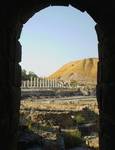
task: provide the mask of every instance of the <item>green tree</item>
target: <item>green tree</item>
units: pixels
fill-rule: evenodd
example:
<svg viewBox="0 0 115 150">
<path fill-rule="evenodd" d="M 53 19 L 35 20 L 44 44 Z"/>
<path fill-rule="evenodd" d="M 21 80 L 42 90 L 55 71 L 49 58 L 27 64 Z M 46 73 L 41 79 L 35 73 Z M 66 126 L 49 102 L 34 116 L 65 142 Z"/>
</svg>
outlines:
<svg viewBox="0 0 115 150">
<path fill-rule="evenodd" d="M 30 71 L 29 71 L 28 75 L 28 79 L 30 79 L 32 77 L 38 77 L 34 72 Z"/>
<path fill-rule="evenodd" d="M 27 80 L 28 79 L 27 76 L 27 72 L 24 68 L 21 73 L 22 80 Z"/>
<path fill-rule="evenodd" d="M 22 79 L 23 80 L 30 80 L 31 77 L 38 77 L 34 72 L 30 71 L 29 71 L 28 75 L 27 72 L 24 68 L 21 73 Z"/>
</svg>

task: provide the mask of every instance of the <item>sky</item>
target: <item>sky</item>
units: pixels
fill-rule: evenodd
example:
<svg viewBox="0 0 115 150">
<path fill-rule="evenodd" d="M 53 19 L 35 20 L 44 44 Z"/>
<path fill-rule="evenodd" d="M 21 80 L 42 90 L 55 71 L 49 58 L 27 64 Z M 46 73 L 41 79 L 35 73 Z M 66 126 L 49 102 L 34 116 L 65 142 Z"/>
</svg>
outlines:
<svg viewBox="0 0 115 150">
<path fill-rule="evenodd" d="M 65 64 L 72 61 L 80 59 L 94 57 L 98 57 L 97 42 L 97 38 L 96 33 L 94 27 L 95 27 L 95 23 L 91 17 L 85 12 L 86 13 L 83 13 L 76 9 L 70 6 L 68 7 L 56 6 L 52 6 L 54 7 L 49 7 L 44 9 L 37 13 L 24 25 L 21 36 L 20 41 L 22 45 L 22 62 L 20 63 L 22 67 L 22 69 L 26 69 L 28 71 L 32 71 L 41 77 L 49 76 L 50 75 Z"/>
</svg>

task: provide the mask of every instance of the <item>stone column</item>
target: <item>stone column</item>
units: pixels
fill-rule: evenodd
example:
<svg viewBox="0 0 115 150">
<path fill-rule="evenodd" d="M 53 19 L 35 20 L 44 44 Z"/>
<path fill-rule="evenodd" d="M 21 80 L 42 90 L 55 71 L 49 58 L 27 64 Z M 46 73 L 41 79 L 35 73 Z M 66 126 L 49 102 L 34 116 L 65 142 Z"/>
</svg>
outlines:
<svg viewBox="0 0 115 150">
<path fill-rule="evenodd" d="M 57 82 L 57 88 L 59 88 L 59 82 Z"/>
<path fill-rule="evenodd" d="M 49 79 L 49 88 L 51 88 L 51 79 Z"/>
<path fill-rule="evenodd" d="M 22 80 L 21 84 L 21 88 L 23 88 L 23 84 L 24 84 Z"/>
<path fill-rule="evenodd" d="M 43 86 L 42 85 L 43 89 L 45 85 L 45 78 L 42 79 L 43 84 L 42 82 Z"/>
<path fill-rule="evenodd" d="M 96 32 L 97 30 L 99 45 L 98 43 L 99 54 L 98 73 L 97 95 L 98 104 L 99 108 L 100 118 L 99 116 L 100 126 L 100 130 L 99 134 L 100 140 L 100 150 L 114 150 L 115 148 L 115 99 L 114 101 L 115 97 L 115 25 L 113 24 L 112 26 L 110 25 L 106 27 L 101 26 L 97 25 L 96 28 Z"/>
<path fill-rule="evenodd" d="M 34 78 L 33 82 L 34 80 L 34 85 L 33 85 L 35 89 L 36 87 L 36 78 Z"/>
<path fill-rule="evenodd" d="M 53 85 L 53 80 L 52 79 L 50 80 L 51 86 L 50 86 L 52 89 Z"/>
<path fill-rule="evenodd" d="M 55 86 L 55 81 L 56 80 L 52 79 L 53 84 L 52 82 L 52 88 L 56 87 Z"/>
<path fill-rule="evenodd" d="M 47 80 L 48 79 L 44 78 L 44 88 L 48 87 L 47 86 Z"/>
<path fill-rule="evenodd" d="M 64 82 L 62 82 L 62 88 L 64 88 Z"/>
<path fill-rule="evenodd" d="M 62 88 L 62 82 L 60 82 L 60 88 Z"/>
<path fill-rule="evenodd" d="M 27 80 L 27 88 L 31 87 L 30 86 L 30 82 L 31 81 Z"/>
<path fill-rule="evenodd" d="M 23 88 L 26 88 L 26 81 L 23 81 Z"/>
<path fill-rule="evenodd" d="M 56 88 L 56 79 L 54 79 L 54 88 Z"/>
<path fill-rule="evenodd" d="M 33 78 L 31 76 L 30 82 L 30 86 L 32 89 L 33 85 Z"/>
<path fill-rule="evenodd" d="M 37 78 L 37 89 L 39 86 L 39 78 Z"/>
<path fill-rule="evenodd" d="M 39 86 L 41 89 L 42 85 L 42 79 L 40 77 L 39 82 Z"/>
<path fill-rule="evenodd" d="M 47 79 L 47 87 L 50 88 L 50 81 L 51 80 Z"/>
<path fill-rule="evenodd" d="M 47 78 L 46 80 L 45 78 L 45 86 L 47 89 L 48 82 Z"/>
<path fill-rule="evenodd" d="M 68 81 L 68 87 L 70 90 L 71 86 L 70 85 L 70 81 Z"/>
</svg>

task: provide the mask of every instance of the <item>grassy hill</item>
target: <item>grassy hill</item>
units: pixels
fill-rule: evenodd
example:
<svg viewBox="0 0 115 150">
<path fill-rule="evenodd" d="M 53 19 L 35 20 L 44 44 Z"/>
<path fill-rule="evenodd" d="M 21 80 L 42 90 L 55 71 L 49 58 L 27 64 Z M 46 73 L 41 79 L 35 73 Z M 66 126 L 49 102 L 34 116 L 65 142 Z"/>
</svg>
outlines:
<svg viewBox="0 0 115 150">
<path fill-rule="evenodd" d="M 61 68 L 51 75 L 48 77 L 53 78 L 66 81 L 73 80 L 77 81 L 79 83 L 87 83 L 96 84 L 97 74 L 97 68 L 98 58 L 86 58 L 88 59 L 84 59 L 70 62 L 61 67 Z"/>
</svg>

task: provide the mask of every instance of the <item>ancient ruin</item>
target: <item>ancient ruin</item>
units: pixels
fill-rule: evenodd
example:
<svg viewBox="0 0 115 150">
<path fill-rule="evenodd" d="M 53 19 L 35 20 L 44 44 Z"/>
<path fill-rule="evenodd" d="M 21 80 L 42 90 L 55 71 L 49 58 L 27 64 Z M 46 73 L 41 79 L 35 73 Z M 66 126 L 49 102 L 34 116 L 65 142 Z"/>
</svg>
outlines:
<svg viewBox="0 0 115 150">
<path fill-rule="evenodd" d="M 113 0 L 108 1 L 100 0 L 84 0 L 41 0 L 43 1 L 37 0 L 32 0 L 26 1 L 18 0 L 14 1 L 12 0 L 10 1 L 2 1 L 0 8 L 0 16 L 1 20 L 0 29 L 0 63 L 1 68 L 0 81 L 0 113 L 1 117 L 0 124 L 0 137 L 1 135 L 0 148 L 2 150 L 17 150 L 17 141 L 18 137 L 17 135 L 19 120 L 20 99 L 21 93 L 20 87 L 21 85 L 21 68 L 19 64 L 21 60 L 21 45 L 18 40 L 19 40 L 22 28 L 25 23 L 37 12 L 49 6 L 68 6 L 70 5 L 83 12 L 86 11 L 95 21 L 97 23 L 96 28 L 98 39 L 99 60 L 98 67 L 97 97 L 100 115 L 100 131 L 99 136 L 100 150 L 114 150 L 115 146 L 115 122 L 114 96 L 115 82 L 115 69 L 114 71 L 115 57 L 114 51 L 115 45 L 114 39 L 115 33 L 115 25 L 114 21 L 115 15 L 114 11 L 115 9 L 115 5 Z"/>
</svg>

